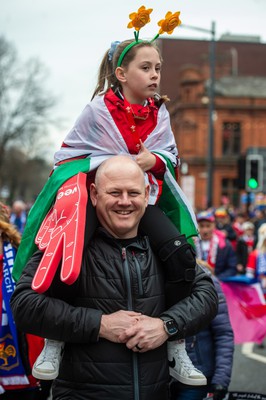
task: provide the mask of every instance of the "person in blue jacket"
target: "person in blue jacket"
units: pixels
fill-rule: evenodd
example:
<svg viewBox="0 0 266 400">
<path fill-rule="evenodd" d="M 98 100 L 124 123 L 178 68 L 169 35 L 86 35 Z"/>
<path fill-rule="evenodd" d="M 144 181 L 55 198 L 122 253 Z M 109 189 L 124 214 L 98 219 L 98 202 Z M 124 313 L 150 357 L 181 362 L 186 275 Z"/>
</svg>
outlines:
<svg viewBox="0 0 266 400">
<path fill-rule="evenodd" d="M 227 303 L 220 284 L 218 278 L 212 274 L 212 276 L 218 296 L 219 301 L 218 312 L 216 316 L 207 328 L 201 331 L 196 335 L 186 338 L 186 348 L 188 355 L 195 367 L 200 369 L 206 377 L 208 382 L 207 386 L 191 386 L 185 385 L 177 381 L 173 381 L 171 385 L 171 400 L 201 400 L 205 398 L 207 394 L 212 395 L 213 400 L 222 400 L 225 398 L 231 379 L 234 351 L 234 336 L 229 317 Z M 208 273 L 211 274 L 208 264 L 202 260 L 198 260 L 198 264 Z"/>
</svg>

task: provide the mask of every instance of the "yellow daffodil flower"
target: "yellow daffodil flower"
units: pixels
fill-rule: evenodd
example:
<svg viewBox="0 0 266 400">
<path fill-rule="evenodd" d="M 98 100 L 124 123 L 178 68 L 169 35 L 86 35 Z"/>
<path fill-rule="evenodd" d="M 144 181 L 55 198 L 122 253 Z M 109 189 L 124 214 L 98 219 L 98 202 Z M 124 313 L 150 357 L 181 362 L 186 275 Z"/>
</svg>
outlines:
<svg viewBox="0 0 266 400">
<path fill-rule="evenodd" d="M 173 14 L 172 12 L 168 11 L 165 16 L 165 19 L 163 19 L 158 22 L 158 26 L 162 27 L 161 28 L 158 33 L 159 35 L 165 32 L 171 35 L 175 28 L 181 24 L 181 22 L 179 18 L 180 12 L 176 12 Z"/>
<path fill-rule="evenodd" d="M 134 12 L 129 15 L 129 18 L 132 20 L 128 23 L 127 28 L 135 28 L 136 31 L 138 31 L 148 23 L 150 22 L 150 15 L 153 10 L 154 9 L 146 9 L 145 6 L 141 6 L 138 10 L 138 12 Z"/>
</svg>

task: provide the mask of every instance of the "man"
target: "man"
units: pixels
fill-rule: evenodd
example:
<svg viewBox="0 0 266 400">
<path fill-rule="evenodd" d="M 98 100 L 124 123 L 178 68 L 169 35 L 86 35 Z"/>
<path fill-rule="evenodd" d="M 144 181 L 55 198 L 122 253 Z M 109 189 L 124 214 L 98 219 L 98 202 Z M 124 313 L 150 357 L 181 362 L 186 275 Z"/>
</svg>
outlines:
<svg viewBox="0 0 266 400">
<path fill-rule="evenodd" d="M 31 289 L 31 284 L 35 271 L 42 256 L 40 252 L 35 253 L 24 270 L 11 302 L 17 326 L 22 330 L 52 339 L 64 341 L 65 345 L 58 378 L 53 382 L 53 399 L 83 400 L 125 400 L 132 399 L 151 400 L 168 400 L 168 384 L 169 376 L 166 341 L 170 338 L 176 339 L 194 334 L 208 324 L 217 312 L 217 295 L 209 277 L 198 267 L 190 296 L 167 310 L 165 306 L 164 270 L 152 252 L 147 237 L 138 236 L 138 225 L 148 203 L 149 186 L 145 184 L 143 172 L 131 158 L 126 156 L 116 156 L 107 160 L 98 168 L 94 184 L 91 185 L 91 200 L 96 209 L 100 226 L 90 244 L 84 251 L 81 272 L 76 282 L 70 286 L 63 284 L 57 275 L 50 288 L 45 294 L 38 294 Z"/>
<path fill-rule="evenodd" d="M 197 258 L 208 264 L 207 266 L 211 268 L 216 276 L 220 279 L 227 277 L 236 275 L 237 271 L 237 259 L 236 254 L 230 242 L 222 232 L 216 229 L 215 220 L 213 213 L 207 211 L 203 211 L 197 215 L 200 238 L 196 238 L 196 250 Z"/>
</svg>

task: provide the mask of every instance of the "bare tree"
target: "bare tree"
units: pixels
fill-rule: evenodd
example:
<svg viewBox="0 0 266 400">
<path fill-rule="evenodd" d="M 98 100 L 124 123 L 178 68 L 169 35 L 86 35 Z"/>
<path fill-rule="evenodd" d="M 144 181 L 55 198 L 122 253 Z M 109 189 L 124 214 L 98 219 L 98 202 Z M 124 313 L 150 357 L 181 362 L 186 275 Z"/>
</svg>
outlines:
<svg viewBox="0 0 266 400">
<path fill-rule="evenodd" d="M 44 159 L 39 157 L 31 157 L 30 159 L 26 157 L 24 152 L 21 152 L 17 147 L 10 147 L 6 152 L 6 158 L 2 174 L 2 183 L 3 187 L 8 188 L 7 198 L 5 199 L 10 205 L 16 199 L 22 199 L 27 202 L 33 202 L 43 187 L 48 178 L 53 166 Z"/>
<path fill-rule="evenodd" d="M 15 46 L 4 38 L 0 36 L 0 188 L 1 186 L 1 179 L 6 152 L 11 146 L 16 147 L 27 154 L 29 148 L 33 148 L 39 140 L 44 137 L 48 137 L 48 128 L 52 121 L 49 117 L 51 111 L 55 104 L 55 100 L 44 86 L 47 76 L 47 72 L 43 64 L 37 59 L 31 59 L 24 63 L 19 60 Z"/>
</svg>

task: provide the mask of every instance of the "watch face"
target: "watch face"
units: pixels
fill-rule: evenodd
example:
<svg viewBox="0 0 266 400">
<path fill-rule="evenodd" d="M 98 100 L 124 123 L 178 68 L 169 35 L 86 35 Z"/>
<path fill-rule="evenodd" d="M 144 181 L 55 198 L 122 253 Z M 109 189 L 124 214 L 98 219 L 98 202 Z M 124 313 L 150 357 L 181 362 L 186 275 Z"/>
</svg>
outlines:
<svg viewBox="0 0 266 400">
<path fill-rule="evenodd" d="M 177 333 L 178 331 L 178 329 L 177 328 L 174 320 L 168 320 L 170 321 L 166 321 L 165 324 L 167 331 L 170 334 L 168 335 L 173 335 Z"/>
</svg>

